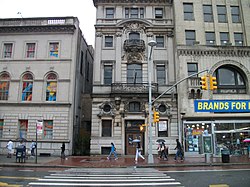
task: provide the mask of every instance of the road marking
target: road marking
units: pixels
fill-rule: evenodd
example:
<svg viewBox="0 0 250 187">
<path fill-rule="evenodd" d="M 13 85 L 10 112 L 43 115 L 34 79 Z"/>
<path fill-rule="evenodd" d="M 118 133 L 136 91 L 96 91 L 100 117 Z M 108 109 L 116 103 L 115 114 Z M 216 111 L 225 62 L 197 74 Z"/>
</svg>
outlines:
<svg viewBox="0 0 250 187">
<path fill-rule="evenodd" d="M 28 170 L 19 170 L 17 171 L 26 172 L 34 172 L 34 170 L 30 170 L 26 169 Z"/>
<path fill-rule="evenodd" d="M 15 179 L 28 180 L 37 180 L 40 178 L 32 177 L 24 177 L 10 176 L 0 176 L 0 179 Z"/>
<path fill-rule="evenodd" d="M 84 180 L 78 179 L 65 179 L 59 178 L 61 179 L 54 178 L 50 179 L 46 178 L 48 179 L 37 179 L 40 181 L 50 181 L 48 182 L 54 181 L 59 182 L 57 181 L 64 182 L 152 182 L 150 181 L 155 182 L 167 182 L 174 181 L 176 180 L 171 178 L 161 179 L 145 179 L 147 178 L 143 179 L 123 179 L 125 180 L 119 179 L 102 179 L 98 180 L 97 178 L 97 180 L 85 179 Z"/>
<path fill-rule="evenodd" d="M 229 185 L 225 184 L 216 184 L 212 185 L 209 185 L 209 187 L 229 187 Z"/>
<path fill-rule="evenodd" d="M 221 172 L 221 171 L 225 172 L 229 171 L 227 172 L 234 171 L 250 171 L 250 169 L 227 169 L 225 170 L 192 170 L 178 171 L 173 171 L 165 170 L 167 171 L 162 170 L 162 172 L 167 173 L 176 173 L 191 172 L 219 172 L 217 171 Z"/>
<path fill-rule="evenodd" d="M 0 187 L 21 187 L 23 185 L 13 185 L 6 183 L 0 182 Z"/>
</svg>

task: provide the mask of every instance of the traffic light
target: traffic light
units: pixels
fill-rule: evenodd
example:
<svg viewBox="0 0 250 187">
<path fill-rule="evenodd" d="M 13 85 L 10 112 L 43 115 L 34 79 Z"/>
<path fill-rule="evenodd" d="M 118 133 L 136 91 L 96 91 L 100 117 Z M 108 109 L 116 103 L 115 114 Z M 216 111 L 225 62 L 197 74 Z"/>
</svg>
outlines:
<svg viewBox="0 0 250 187">
<path fill-rule="evenodd" d="M 159 112 L 154 111 L 154 123 L 160 122 L 159 121 Z"/>
<path fill-rule="evenodd" d="M 200 78 L 201 80 L 200 79 L 201 89 L 206 90 L 208 89 L 207 78 L 207 76 L 203 76 Z"/>
<path fill-rule="evenodd" d="M 210 85 L 210 90 L 214 90 L 217 89 L 217 84 L 216 77 L 214 77 L 210 75 L 209 77 Z"/>
</svg>

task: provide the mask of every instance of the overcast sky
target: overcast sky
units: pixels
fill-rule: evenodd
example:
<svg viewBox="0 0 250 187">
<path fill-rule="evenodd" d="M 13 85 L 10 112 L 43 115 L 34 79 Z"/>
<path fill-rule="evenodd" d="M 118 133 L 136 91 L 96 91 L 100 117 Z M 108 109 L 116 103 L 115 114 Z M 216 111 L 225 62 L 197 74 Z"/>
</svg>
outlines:
<svg viewBox="0 0 250 187">
<path fill-rule="evenodd" d="M 89 45 L 94 45 L 95 33 L 94 25 L 95 23 L 96 9 L 93 4 L 93 0 L 0 0 L 0 18 L 19 18 L 22 16 L 23 18 L 32 17 L 44 17 L 67 16 L 71 16 L 78 17 L 80 23 L 80 27 L 83 33 L 84 37 Z M 16 13 L 21 12 L 21 15 Z"/>
</svg>

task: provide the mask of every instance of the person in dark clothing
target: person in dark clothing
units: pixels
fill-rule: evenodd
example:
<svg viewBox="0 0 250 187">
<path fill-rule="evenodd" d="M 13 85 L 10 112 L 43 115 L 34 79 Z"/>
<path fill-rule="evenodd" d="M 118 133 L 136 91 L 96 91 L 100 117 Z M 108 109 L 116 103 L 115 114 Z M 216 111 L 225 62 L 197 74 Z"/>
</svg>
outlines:
<svg viewBox="0 0 250 187">
<path fill-rule="evenodd" d="M 167 155 L 167 147 L 163 141 L 160 147 L 161 155 L 160 153 L 160 158 L 163 158 L 164 155 L 164 160 L 168 160 Z"/>
<path fill-rule="evenodd" d="M 180 141 L 179 143 L 179 139 L 176 139 L 177 146 L 176 144 L 175 150 L 177 150 L 176 153 L 174 160 L 177 161 L 178 157 L 182 158 L 181 159 L 182 162 L 183 160 L 182 147 Z"/>
<path fill-rule="evenodd" d="M 61 158 L 63 158 L 64 160 L 65 156 L 65 143 L 63 141 L 61 148 Z"/>
</svg>

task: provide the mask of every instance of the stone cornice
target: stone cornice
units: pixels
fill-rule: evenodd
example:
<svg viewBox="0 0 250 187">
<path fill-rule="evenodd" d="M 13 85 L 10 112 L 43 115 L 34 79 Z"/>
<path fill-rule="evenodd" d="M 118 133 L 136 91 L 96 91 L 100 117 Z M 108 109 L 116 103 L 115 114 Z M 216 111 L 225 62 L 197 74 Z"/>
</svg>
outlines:
<svg viewBox="0 0 250 187">
<path fill-rule="evenodd" d="M 180 56 L 231 56 L 246 57 L 250 57 L 250 47 L 246 47 L 224 46 L 215 46 L 211 47 L 205 46 L 178 46 L 177 49 L 177 54 Z"/>
<path fill-rule="evenodd" d="M 159 5 L 160 4 L 164 4 L 166 5 L 167 3 L 172 4 L 173 0 L 93 0 L 94 6 L 98 7 L 96 6 L 99 4 L 105 3 L 116 4 L 127 4 L 125 5 L 134 4 L 155 4 Z"/>
</svg>

